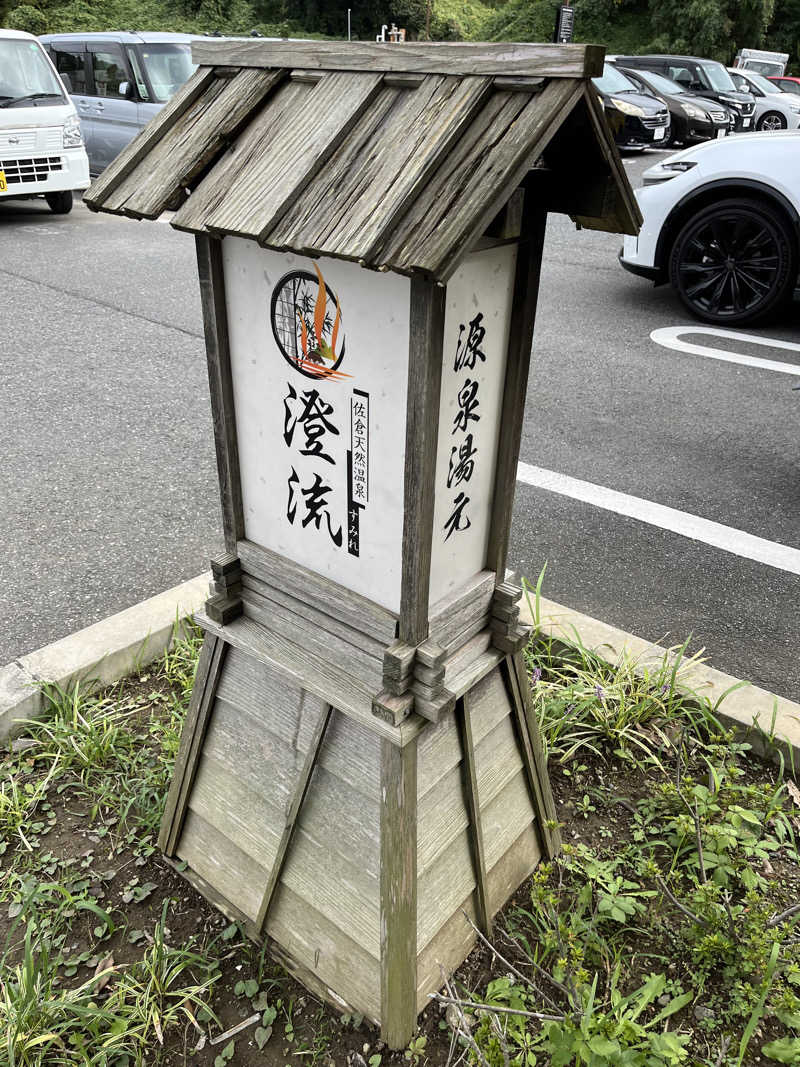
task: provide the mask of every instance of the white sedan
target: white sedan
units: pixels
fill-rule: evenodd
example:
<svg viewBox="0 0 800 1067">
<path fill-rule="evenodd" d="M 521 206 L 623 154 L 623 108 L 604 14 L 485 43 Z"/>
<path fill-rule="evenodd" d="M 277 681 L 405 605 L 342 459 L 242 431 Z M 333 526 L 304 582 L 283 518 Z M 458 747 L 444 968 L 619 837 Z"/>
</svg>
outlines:
<svg viewBox="0 0 800 1067">
<path fill-rule="evenodd" d="M 786 93 L 777 85 L 755 71 L 727 68 L 738 90 L 752 93 L 755 101 L 755 128 L 760 131 L 765 130 L 773 131 L 787 129 L 793 130 L 800 128 L 800 99 Z"/>
<path fill-rule="evenodd" d="M 670 282 L 689 311 L 708 323 L 732 325 L 755 321 L 773 313 L 791 299 L 800 268 L 800 132 L 742 134 L 692 147 L 666 158 L 643 173 L 645 186 L 635 192 L 644 220 L 638 237 L 626 236 L 619 260 L 624 268 L 660 283 Z"/>
</svg>

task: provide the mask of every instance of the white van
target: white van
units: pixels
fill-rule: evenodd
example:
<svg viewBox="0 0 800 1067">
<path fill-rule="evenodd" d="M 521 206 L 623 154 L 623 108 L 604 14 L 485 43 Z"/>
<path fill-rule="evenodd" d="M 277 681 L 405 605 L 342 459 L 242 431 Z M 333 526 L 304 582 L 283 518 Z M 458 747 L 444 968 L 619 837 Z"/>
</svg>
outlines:
<svg viewBox="0 0 800 1067">
<path fill-rule="evenodd" d="M 89 184 L 89 168 L 78 116 L 64 84 L 37 38 L 25 32 L 0 29 L 0 199 L 44 196 L 52 211 L 61 215 L 72 209 L 72 191 L 86 189 Z"/>
</svg>

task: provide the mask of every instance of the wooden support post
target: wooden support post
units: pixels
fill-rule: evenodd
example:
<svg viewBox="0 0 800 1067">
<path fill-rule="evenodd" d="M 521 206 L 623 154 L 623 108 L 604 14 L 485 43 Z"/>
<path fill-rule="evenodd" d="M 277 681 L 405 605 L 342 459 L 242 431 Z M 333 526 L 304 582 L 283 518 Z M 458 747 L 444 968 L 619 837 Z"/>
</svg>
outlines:
<svg viewBox="0 0 800 1067">
<path fill-rule="evenodd" d="M 486 567 L 495 572 L 497 585 L 504 582 L 510 529 L 527 387 L 547 215 L 547 209 L 526 188 L 518 247 L 501 418 L 495 484 Z"/>
<path fill-rule="evenodd" d="M 521 652 L 506 657 L 501 664 L 501 669 L 513 710 L 512 718 L 519 736 L 522 757 L 536 815 L 544 854 L 549 860 L 557 855 L 561 847 L 560 832 L 558 828 L 556 810 L 545 757 L 541 744 L 524 656 Z"/>
<path fill-rule="evenodd" d="M 286 814 L 286 820 L 268 882 L 266 886 L 255 924 L 256 930 L 260 933 L 264 931 L 271 903 L 287 858 L 296 827 L 298 817 L 307 793 L 311 779 L 333 710 L 331 705 L 325 705 L 317 723 Z"/>
<path fill-rule="evenodd" d="M 173 856 L 178 844 L 189 799 L 201 753 L 228 645 L 218 637 L 206 634 L 200 655 L 189 707 L 182 731 L 179 749 L 160 829 L 158 844 L 167 857 Z"/>
<path fill-rule="evenodd" d="M 416 739 L 401 747 L 384 738 L 381 743 L 381 792 L 380 815 L 381 855 L 380 879 L 381 1037 L 391 1049 L 398 1050 L 407 1046 L 416 1029 L 417 939 L 417 744 Z"/>
<path fill-rule="evenodd" d="M 244 524 L 228 334 L 221 240 L 198 234 L 196 238 L 196 247 L 206 347 L 219 482 L 220 487 L 225 545 L 227 551 L 236 555 L 238 541 L 244 537 Z"/>
<path fill-rule="evenodd" d="M 470 694 L 467 693 L 457 702 L 455 712 L 456 723 L 459 728 L 463 755 L 464 785 L 466 802 L 469 818 L 469 831 L 476 883 L 476 910 L 479 927 L 488 939 L 492 935 L 492 916 L 488 891 L 488 881 L 480 807 L 480 803 L 470 705 Z"/>
<path fill-rule="evenodd" d="M 401 603 L 398 635 L 401 641 L 415 647 L 427 638 L 431 555 L 435 494 L 435 484 L 445 308 L 445 288 L 415 274 L 411 280 L 410 335 L 404 487 L 404 521 L 402 555 Z"/>
</svg>

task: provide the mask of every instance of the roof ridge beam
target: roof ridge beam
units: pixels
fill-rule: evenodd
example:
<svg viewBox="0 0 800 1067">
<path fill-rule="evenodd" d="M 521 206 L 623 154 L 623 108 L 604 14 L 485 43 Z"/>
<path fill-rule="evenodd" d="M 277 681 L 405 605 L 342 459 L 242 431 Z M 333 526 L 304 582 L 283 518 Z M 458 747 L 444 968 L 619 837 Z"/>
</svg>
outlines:
<svg viewBox="0 0 800 1067">
<path fill-rule="evenodd" d="M 575 44 L 437 42 L 387 43 L 324 41 L 277 41 L 249 38 L 196 40 L 191 47 L 194 63 L 224 66 L 283 67 L 360 72 L 377 72 L 538 77 L 589 78 L 602 74 L 605 47 L 599 45 Z"/>
</svg>

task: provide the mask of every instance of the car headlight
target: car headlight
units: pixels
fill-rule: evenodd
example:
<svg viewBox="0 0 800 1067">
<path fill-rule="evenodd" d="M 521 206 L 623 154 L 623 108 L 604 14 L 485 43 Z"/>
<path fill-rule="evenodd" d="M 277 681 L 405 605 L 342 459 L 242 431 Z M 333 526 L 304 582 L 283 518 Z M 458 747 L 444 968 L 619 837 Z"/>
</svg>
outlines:
<svg viewBox="0 0 800 1067">
<path fill-rule="evenodd" d="M 681 103 L 682 109 L 686 115 L 696 120 L 702 120 L 708 118 L 707 113 L 700 108 L 690 103 Z"/>
<path fill-rule="evenodd" d="M 64 148 L 79 147 L 83 145 L 83 138 L 79 119 L 75 116 L 70 116 L 64 123 L 62 131 L 62 143 Z"/>
<path fill-rule="evenodd" d="M 794 100 L 790 100 L 788 103 L 791 110 L 796 113 L 800 113 L 800 101 L 795 102 Z"/>
<path fill-rule="evenodd" d="M 683 160 L 679 160 L 677 161 L 668 161 L 661 164 L 661 169 L 664 170 L 676 172 L 685 172 L 691 169 L 697 165 L 697 161 Z"/>
<path fill-rule="evenodd" d="M 639 117 L 643 117 L 646 113 L 644 109 L 627 101 L 612 97 L 611 102 L 614 106 L 624 114 Z"/>
</svg>

